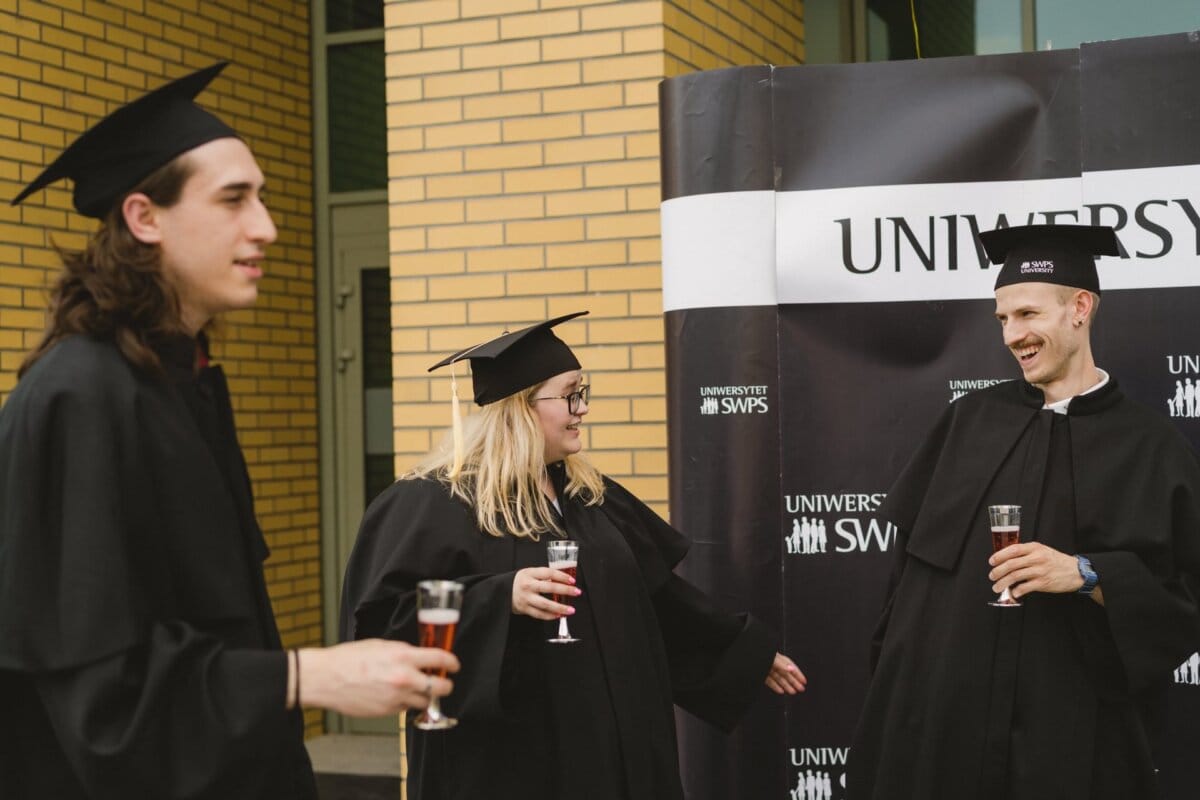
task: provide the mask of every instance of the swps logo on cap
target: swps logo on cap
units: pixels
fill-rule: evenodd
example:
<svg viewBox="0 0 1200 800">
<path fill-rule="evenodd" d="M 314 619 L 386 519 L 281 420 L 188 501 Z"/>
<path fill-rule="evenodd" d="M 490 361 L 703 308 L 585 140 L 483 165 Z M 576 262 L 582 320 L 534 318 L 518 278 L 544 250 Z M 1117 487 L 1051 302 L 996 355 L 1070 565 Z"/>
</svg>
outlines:
<svg viewBox="0 0 1200 800">
<path fill-rule="evenodd" d="M 1052 274 L 1056 268 L 1053 260 L 1035 260 L 1033 261 L 1023 261 L 1020 266 L 1020 272 L 1023 274 Z"/>
</svg>

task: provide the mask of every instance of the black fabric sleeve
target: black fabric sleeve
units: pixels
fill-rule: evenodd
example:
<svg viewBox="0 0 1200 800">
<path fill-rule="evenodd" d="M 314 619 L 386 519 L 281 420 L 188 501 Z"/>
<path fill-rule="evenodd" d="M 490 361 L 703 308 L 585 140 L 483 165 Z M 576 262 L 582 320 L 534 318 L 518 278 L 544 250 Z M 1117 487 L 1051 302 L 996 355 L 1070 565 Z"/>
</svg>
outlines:
<svg viewBox="0 0 1200 800">
<path fill-rule="evenodd" d="M 717 608 L 704 593 L 680 577 L 672 574 L 653 596 L 669 665 L 674 702 L 686 710 L 725 731 L 731 730 L 741 718 L 759 692 L 772 665 L 776 650 L 772 635 L 762 623 L 747 614 L 734 615 Z"/>
<path fill-rule="evenodd" d="M 1077 450 L 1076 459 L 1103 452 L 1107 472 L 1079 470 L 1076 484 L 1080 552 L 1093 562 L 1104 598 L 1103 616 L 1107 621 L 1107 632 L 1086 624 L 1077 624 L 1085 650 L 1114 647 L 1130 689 L 1136 693 L 1168 678 L 1183 660 L 1200 648 L 1200 609 L 1197 602 L 1197 580 L 1200 576 L 1200 467 L 1189 444 L 1161 418 L 1145 419 L 1151 412 L 1134 407 L 1117 418 L 1127 431 L 1138 431 L 1141 435 L 1118 438 L 1105 429 L 1088 430 L 1078 423 L 1072 430 Z M 1121 475 L 1121 492 L 1105 494 L 1104 474 Z M 1097 617 L 1089 600 L 1083 607 Z"/>
<path fill-rule="evenodd" d="M 157 624 L 143 644 L 89 664 L 33 675 L 33 682 L 59 744 L 88 796 L 100 800 L 125 800 L 132 797 L 178 798 L 193 797 L 242 796 L 246 786 L 261 783 L 253 778 L 254 771 L 276 769 L 281 743 L 290 741 L 298 712 L 285 710 L 286 654 L 282 652 L 233 650 L 181 623 Z"/>
<path fill-rule="evenodd" d="M 898 587 L 908 560 L 906 547 L 907 537 L 904 529 L 898 529 L 892 564 L 888 579 L 884 604 L 873 631 L 869 647 L 869 673 L 874 674 L 881 654 L 884 640 L 886 636 Z"/>
<path fill-rule="evenodd" d="M 472 556 L 476 549 L 487 544 L 487 535 L 478 530 L 468 508 L 448 495 L 448 490 L 433 480 L 403 480 L 392 485 L 374 501 L 365 515 L 347 569 L 343 595 L 341 635 L 343 639 L 383 638 L 417 643 L 416 594 L 418 581 L 435 578 L 454 580 L 464 584 L 463 606 L 453 648 L 463 667 L 454 677 L 455 691 L 443 704 L 447 712 L 458 716 L 466 723 L 474 717 L 490 718 L 504 713 L 501 685 L 512 619 L 512 584 L 515 571 L 481 575 Z"/>
<path fill-rule="evenodd" d="M 1189 655 L 1200 647 L 1200 620 L 1193 588 L 1183 576 L 1157 577 L 1136 554 L 1131 552 L 1086 553 L 1100 577 L 1109 631 L 1131 689 L 1136 692 L 1162 681 Z M 1101 641 L 1084 642 L 1086 651 L 1089 644 L 1100 645 Z"/>
<path fill-rule="evenodd" d="M 130 547 L 129 534 L 138 506 L 150 494 L 139 456 L 136 386 L 124 364 L 100 364 L 63 371 L 74 364 L 52 365 L 25 378 L 0 416 L 0 668 L 23 670 L 63 669 L 117 653 L 143 641 L 149 619 L 139 552 Z M 58 348 L 44 358 L 61 358 Z"/>
<path fill-rule="evenodd" d="M 987 487 L 1027 427 L 1036 417 L 1038 409 L 1020 401 L 1018 387 L 1001 384 L 966 395 L 952 403 L 945 411 L 889 490 L 888 495 L 877 513 L 907 533 L 906 552 L 931 565 L 947 571 L 956 567 L 966 541 L 964 523 L 972 518 Z"/>
<path fill-rule="evenodd" d="M 777 651 L 771 632 L 759 621 L 747 614 L 733 615 L 717 607 L 706 594 L 671 571 L 687 552 L 689 540 L 617 482 L 605 477 L 606 491 L 602 510 L 622 533 L 638 564 L 655 607 L 667 657 L 675 704 L 727 732 L 740 720 L 764 682 Z"/>
<path fill-rule="evenodd" d="M 653 594 L 672 574 L 672 570 L 685 556 L 689 547 L 688 540 L 624 487 L 606 476 L 604 501 L 600 508 L 620 531 L 624 537 L 641 571 L 648 590 Z"/>
</svg>

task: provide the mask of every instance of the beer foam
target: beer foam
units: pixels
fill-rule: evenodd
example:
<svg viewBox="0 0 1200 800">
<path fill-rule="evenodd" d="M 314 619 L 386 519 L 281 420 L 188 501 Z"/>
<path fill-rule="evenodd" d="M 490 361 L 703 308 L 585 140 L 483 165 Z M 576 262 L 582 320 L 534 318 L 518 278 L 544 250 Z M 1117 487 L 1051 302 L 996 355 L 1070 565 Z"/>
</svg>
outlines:
<svg viewBox="0 0 1200 800">
<path fill-rule="evenodd" d="M 551 561 L 548 566 L 553 569 L 563 570 L 569 568 L 573 568 L 577 567 L 577 560 L 563 560 L 559 561 Z"/>
<path fill-rule="evenodd" d="M 418 609 L 418 622 L 422 624 L 442 625 L 457 624 L 461 615 L 459 609 L 439 608 Z"/>
</svg>

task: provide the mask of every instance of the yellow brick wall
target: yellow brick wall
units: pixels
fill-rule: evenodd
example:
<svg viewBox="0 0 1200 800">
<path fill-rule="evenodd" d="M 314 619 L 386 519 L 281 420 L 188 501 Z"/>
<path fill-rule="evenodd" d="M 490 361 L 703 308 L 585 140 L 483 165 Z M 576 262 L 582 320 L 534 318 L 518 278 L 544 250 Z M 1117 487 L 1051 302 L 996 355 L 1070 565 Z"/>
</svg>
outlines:
<svg viewBox="0 0 1200 800">
<path fill-rule="evenodd" d="M 592 315 L 558 329 L 580 356 L 594 389 L 585 432 L 586 451 L 597 465 L 667 515 L 667 467 L 659 214 L 660 188 L 657 86 L 664 77 L 699 68 L 802 60 L 803 25 L 797 0 L 390 0 L 385 5 L 396 466 L 401 472 L 435 444 L 448 423 L 449 378 L 427 375 L 426 368 L 447 353 L 511 329 L 575 310 L 589 309 Z"/>
<path fill-rule="evenodd" d="M 664 13 L 666 60 L 666 75 L 670 77 L 697 70 L 766 63 L 781 66 L 800 64 L 804 61 L 804 30 L 801 0 L 664 0 Z"/>
<path fill-rule="evenodd" d="M 247 138 L 267 176 L 270 203 L 280 237 L 270 250 L 257 308 L 229 316 L 216 339 L 214 353 L 229 375 L 240 433 L 254 485 L 258 515 L 273 554 L 266 568 L 270 591 L 286 645 L 320 644 L 321 628 L 313 276 L 310 64 L 308 3 L 297 0 L 46 0 L 0 0 L 0 207 L 0 403 L 15 386 L 17 365 L 42 334 L 47 287 L 59 270 L 53 244 L 79 249 L 96 223 L 71 212 L 69 184 L 59 183 L 14 208 L 6 202 L 83 130 L 118 105 L 187 72 L 225 58 L 234 62 L 199 99 Z M 320 714 L 309 714 L 310 731 L 320 730 Z"/>
<path fill-rule="evenodd" d="M 449 422 L 448 376 L 427 377 L 426 368 L 444 354 L 511 329 L 572 311 L 590 309 L 591 315 L 558 330 L 579 354 L 594 390 L 584 438 L 591 460 L 665 514 L 667 497 L 664 358 L 661 307 L 657 85 L 664 75 L 662 3 L 561 0 L 394 0 L 386 4 L 391 249 L 397 470 L 403 470 L 435 443 Z M 469 399 L 466 381 L 459 392 Z"/>
</svg>

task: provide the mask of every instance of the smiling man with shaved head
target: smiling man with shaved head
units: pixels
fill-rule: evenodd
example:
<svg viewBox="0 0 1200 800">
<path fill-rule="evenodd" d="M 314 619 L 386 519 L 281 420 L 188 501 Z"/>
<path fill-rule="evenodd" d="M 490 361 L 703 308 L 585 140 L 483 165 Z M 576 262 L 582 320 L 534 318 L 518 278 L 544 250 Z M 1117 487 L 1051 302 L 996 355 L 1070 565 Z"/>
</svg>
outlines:
<svg viewBox="0 0 1200 800">
<path fill-rule="evenodd" d="M 1191 447 L 1166 419 L 1125 397 L 1113 377 L 1095 365 L 1090 340 L 1101 291 L 1094 257 L 1119 252 L 1112 228 L 1044 225 L 1001 229 L 980 236 L 992 263 L 1003 264 L 995 287 L 995 318 L 1022 377 L 968 394 L 952 403 L 893 486 L 879 513 L 901 529 L 889 594 L 873 643 L 874 675 L 850 755 L 848 787 L 850 800 L 1142 799 L 1158 797 L 1155 728 L 1174 669 L 1200 645 L 1196 590 L 1200 567 L 1200 470 Z M 1020 505 L 1020 541 L 993 552 L 989 521 L 990 505 Z M 1015 602 L 997 600 L 1006 589 Z"/>
</svg>

